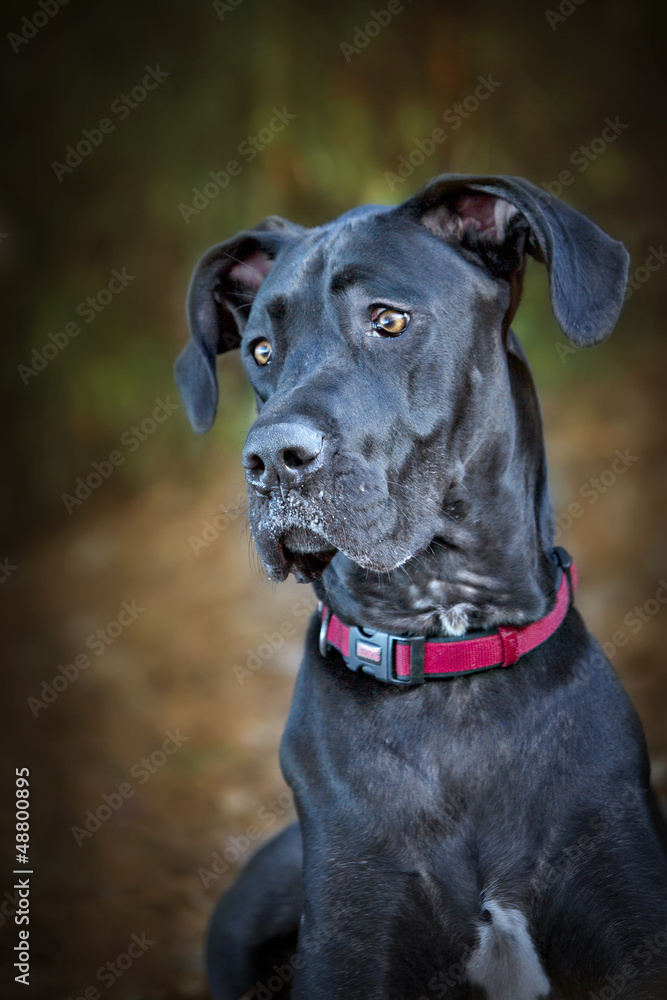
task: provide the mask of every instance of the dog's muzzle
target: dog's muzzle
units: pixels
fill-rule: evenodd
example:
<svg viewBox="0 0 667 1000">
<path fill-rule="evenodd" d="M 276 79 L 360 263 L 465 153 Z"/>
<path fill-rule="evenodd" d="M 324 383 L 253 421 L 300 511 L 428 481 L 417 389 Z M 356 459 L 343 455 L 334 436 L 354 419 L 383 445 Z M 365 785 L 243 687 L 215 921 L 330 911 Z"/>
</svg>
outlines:
<svg viewBox="0 0 667 1000">
<path fill-rule="evenodd" d="M 243 451 L 242 460 L 250 493 L 256 495 L 250 506 L 250 520 L 258 551 L 271 577 L 283 580 L 291 571 L 300 581 L 307 582 L 317 578 L 330 562 L 337 550 L 326 537 L 319 517 L 318 504 L 313 499 L 313 479 L 324 466 L 326 450 L 325 436 L 322 432 L 302 423 L 294 421 L 255 426 L 249 432 Z"/>
</svg>

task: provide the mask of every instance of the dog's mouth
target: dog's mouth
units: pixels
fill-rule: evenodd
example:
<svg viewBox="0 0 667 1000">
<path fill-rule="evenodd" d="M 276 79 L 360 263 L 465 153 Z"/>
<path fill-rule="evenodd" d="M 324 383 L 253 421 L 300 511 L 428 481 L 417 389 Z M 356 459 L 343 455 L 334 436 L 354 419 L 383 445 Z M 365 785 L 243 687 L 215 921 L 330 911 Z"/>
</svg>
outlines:
<svg viewBox="0 0 667 1000">
<path fill-rule="evenodd" d="M 368 501 L 364 509 L 357 500 L 347 502 L 346 495 L 340 491 L 318 496 L 316 501 L 292 491 L 284 495 L 276 494 L 266 498 L 249 494 L 249 519 L 255 546 L 270 578 L 278 582 L 284 581 L 292 573 L 298 582 L 313 582 L 323 574 L 338 552 L 361 567 L 380 572 L 388 572 L 405 562 L 430 540 L 435 532 L 426 522 L 420 531 L 397 541 L 391 529 L 395 522 L 394 513 L 386 502 Z"/>
<path fill-rule="evenodd" d="M 324 517 L 320 505 L 316 505 L 293 493 L 271 496 L 267 503 L 249 493 L 249 520 L 256 548 L 270 578 L 278 582 L 284 581 L 291 572 L 298 582 L 311 582 L 319 578 L 341 547 L 330 539 L 329 518 Z"/>
<path fill-rule="evenodd" d="M 279 543 L 279 549 L 284 565 L 285 576 L 292 573 L 299 582 L 311 582 L 320 577 L 338 551 L 328 540 L 310 529 L 300 527 L 289 529 Z"/>
</svg>

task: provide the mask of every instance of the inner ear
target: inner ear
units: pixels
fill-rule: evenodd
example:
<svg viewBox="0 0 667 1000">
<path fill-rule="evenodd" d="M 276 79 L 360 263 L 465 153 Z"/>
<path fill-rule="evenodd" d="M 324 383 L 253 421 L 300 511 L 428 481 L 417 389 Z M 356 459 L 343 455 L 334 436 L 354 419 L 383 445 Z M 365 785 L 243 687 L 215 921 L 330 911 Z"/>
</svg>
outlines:
<svg viewBox="0 0 667 1000">
<path fill-rule="evenodd" d="M 421 218 L 422 224 L 437 237 L 457 244 L 480 262 L 489 273 L 506 281 L 509 286 L 510 297 L 502 328 L 505 336 L 521 300 L 526 253 L 532 251 L 530 229 L 527 221 L 512 202 L 498 196 L 481 193 L 459 193 L 442 200 L 425 211 Z"/>
<path fill-rule="evenodd" d="M 461 192 L 455 193 L 428 208 L 421 216 L 421 223 L 437 237 L 458 245 L 480 263 L 491 274 L 508 282 L 510 295 L 508 307 L 503 322 L 503 335 L 509 328 L 521 299 L 526 252 L 532 252 L 530 228 L 527 221 L 514 204 L 504 198 L 490 194 Z"/>
<path fill-rule="evenodd" d="M 244 290 L 255 295 L 273 265 L 273 260 L 265 253 L 259 250 L 255 250 L 248 256 L 240 260 L 229 269 L 228 276 L 230 282 L 239 292 Z"/>
<path fill-rule="evenodd" d="M 505 241 L 509 233 L 509 224 L 511 219 L 519 214 L 515 206 L 503 198 L 482 194 L 463 194 L 435 206 L 427 211 L 421 219 L 427 229 L 442 238 L 453 238 L 461 240 L 474 234 L 481 241 L 500 244 Z"/>
<path fill-rule="evenodd" d="M 242 244 L 229 254 L 230 262 L 228 267 L 222 269 L 217 283 L 213 291 L 213 296 L 217 302 L 227 308 L 246 310 L 238 315 L 237 319 L 243 324 L 247 317 L 247 313 L 257 293 L 273 264 L 273 254 L 256 246 L 256 242 Z"/>
</svg>

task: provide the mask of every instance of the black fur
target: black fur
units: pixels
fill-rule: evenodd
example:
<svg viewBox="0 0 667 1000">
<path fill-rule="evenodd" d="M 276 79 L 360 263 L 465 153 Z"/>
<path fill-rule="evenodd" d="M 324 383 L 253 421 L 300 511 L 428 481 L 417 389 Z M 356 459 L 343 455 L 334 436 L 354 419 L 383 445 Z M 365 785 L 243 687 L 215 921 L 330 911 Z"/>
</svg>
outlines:
<svg viewBox="0 0 667 1000">
<path fill-rule="evenodd" d="M 310 231 L 274 218 L 209 251 L 195 272 L 188 298 L 192 340 L 177 363 L 178 383 L 195 430 L 207 430 L 216 408 L 215 354 L 239 344 L 260 411 L 244 449 L 253 537 L 270 576 L 313 581 L 318 595 L 346 622 L 405 634 L 432 635 L 535 621 L 554 604 L 553 526 L 539 408 L 525 356 L 509 327 L 519 301 L 526 253 L 547 264 L 554 312 L 565 333 L 578 345 L 594 344 L 610 332 L 622 304 L 628 265 L 627 252 L 590 221 L 526 181 L 515 178 L 444 176 L 396 208 L 367 206 Z M 661 819 L 649 788 L 647 755 L 639 721 L 608 662 L 573 608 L 555 635 L 512 667 L 401 690 L 349 671 L 335 650 L 321 658 L 314 618 L 281 750 L 282 769 L 295 794 L 300 824 L 259 851 L 217 910 L 210 933 L 209 975 L 216 998 L 292 996 L 297 1000 L 437 1000 L 508 1000 L 509 993 L 473 985 L 466 969 L 497 904 L 520 911 L 551 987 L 550 1000 L 658 1000 L 667 996 L 667 929 L 667 853 Z M 407 331 L 395 338 L 372 337 L 370 314 L 379 305 L 410 313 Z M 261 338 L 274 348 L 270 364 L 258 366 L 251 351 Z"/>
</svg>

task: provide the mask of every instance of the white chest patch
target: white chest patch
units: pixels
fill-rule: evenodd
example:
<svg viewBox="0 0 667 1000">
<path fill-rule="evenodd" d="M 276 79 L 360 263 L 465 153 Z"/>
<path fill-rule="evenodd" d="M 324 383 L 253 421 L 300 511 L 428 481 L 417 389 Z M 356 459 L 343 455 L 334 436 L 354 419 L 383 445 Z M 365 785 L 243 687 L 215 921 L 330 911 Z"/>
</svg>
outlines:
<svg viewBox="0 0 667 1000">
<path fill-rule="evenodd" d="M 529 933 L 526 920 L 520 910 L 504 906 L 488 900 L 485 905 L 493 918 L 480 928 L 480 940 L 467 965 L 467 973 L 471 982 L 486 989 L 488 1000 L 543 1000 L 550 994 L 550 984 L 545 974 Z"/>
</svg>

